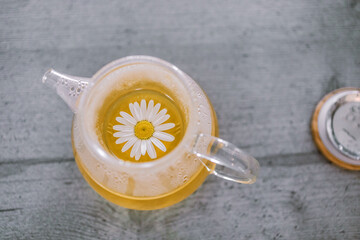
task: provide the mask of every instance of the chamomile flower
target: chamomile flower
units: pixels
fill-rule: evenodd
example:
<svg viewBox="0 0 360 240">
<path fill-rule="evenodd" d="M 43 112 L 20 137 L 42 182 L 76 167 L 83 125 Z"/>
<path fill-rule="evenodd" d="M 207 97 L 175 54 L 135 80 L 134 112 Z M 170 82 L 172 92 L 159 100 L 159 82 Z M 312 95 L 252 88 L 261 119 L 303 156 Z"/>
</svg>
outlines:
<svg viewBox="0 0 360 240">
<path fill-rule="evenodd" d="M 163 131 L 171 129 L 175 127 L 175 123 L 165 123 L 170 117 L 165 108 L 160 111 L 161 103 L 154 104 L 154 100 L 150 100 L 148 105 L 144 99 L 139 102 L 129 103 L 130 114 L 123 111 L 120 112 L 120 117 L 116 117 L 117 122 L 121 123 L 121 125 L 114 125 L 113 129 L 117 131 L 112 135 L 117 138 L 116 143 L 117 144 L 125 143 L 121 150 L 124 152 L 131 148 L 130 156 L 131 158 L 135 157 L 135 160 L 139 160 L 142 155 L 148 154 L 153 159 L 157 157 L 154 145 L 165 153 L 167 150 L 163 142 L 172 142 L 175 138 L 174 136 Z"/>
</svg>

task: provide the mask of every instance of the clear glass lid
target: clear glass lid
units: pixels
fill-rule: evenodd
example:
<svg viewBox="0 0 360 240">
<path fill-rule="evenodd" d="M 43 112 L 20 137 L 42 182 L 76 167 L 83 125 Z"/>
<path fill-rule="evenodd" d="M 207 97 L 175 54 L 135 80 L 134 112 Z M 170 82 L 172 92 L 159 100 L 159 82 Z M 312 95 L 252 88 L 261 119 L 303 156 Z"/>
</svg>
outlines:
<svg viewBox="0 0 360 240">
<path fill-rule="evenodd" d="M 325 96 L 319 103 L 315 111 L 313 122 L 312 124 L 316 143 L 325 156 L 334 162 L 349 169 L 360 169 L 360 89 L 356 88 L 342 88 L 334 91 Z M 344 163 L 345 165 L 338 163 L 340 162 Z"/>
<path fill-rule="evenodd" d="M 332 143 L 341 153 L 357 160 L 360 160 L 360 92 L 358 93 L 350 93 L 344 96 L 337 100 L 330 110 L 328 115 L 327 122 L 327 132 L 330 139 Z"/>
</svg>

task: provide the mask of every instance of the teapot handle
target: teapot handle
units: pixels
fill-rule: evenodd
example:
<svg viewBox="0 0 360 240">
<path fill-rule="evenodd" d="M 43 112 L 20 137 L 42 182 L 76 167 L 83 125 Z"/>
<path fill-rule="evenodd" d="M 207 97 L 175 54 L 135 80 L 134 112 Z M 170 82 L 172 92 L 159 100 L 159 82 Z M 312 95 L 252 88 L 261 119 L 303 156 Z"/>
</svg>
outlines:
<svg viewBox="0 0 360 240">
<path fill-rule="evenodd" d="M 197 137 L 194 145 L 192 151 L 197 156 L 198 156 L 201 162 L 207 169 L 211 173 L 221 178 L 239 183 L 250 184 L 255 183 L 259 168 L 259 164 L 257 160 L 234 145 L 233 144 L 219 138 L 206 134 L 200 133 Z"/>
</svg>

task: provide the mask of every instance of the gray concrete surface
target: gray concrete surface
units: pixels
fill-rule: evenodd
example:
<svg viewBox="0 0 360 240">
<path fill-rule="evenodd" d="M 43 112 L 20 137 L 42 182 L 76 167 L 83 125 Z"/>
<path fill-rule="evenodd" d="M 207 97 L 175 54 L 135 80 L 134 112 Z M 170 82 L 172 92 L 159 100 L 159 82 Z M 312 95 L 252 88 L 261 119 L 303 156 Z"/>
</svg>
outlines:
<svg viewBox="0 0 360 240">
<path fill-rule="evenodd" d="M 312 140 L 309 124 L 315 105 L 323 95 L 334 89 L 347 86 L 360 87 L 360 2 L 353 0 L 317 0 L 289 1 L 285 0 L 183 1 L 72 1 L 0 0 L 0 239 L 273 239 L 360 239 L 360 173 L 347 171 L 331 164 L 319 154 Z M 74 161 L 70 141 L 71 112 L 61 100 L 41 84 L 41 76 L 50 67 L 68 74 L 89 77 L 105 64 L 117 58 L 135 54 L 153 55 L 168 60 L 193 76 L 208 94 L 217 112 L 221 137 L 235 143 L 257 157 L 262 167 L 259 180 L 254 185 L 238 185 L 210 176 L 199 190 L 184 201 L 172 207 L 156 211 L 142 212 L 124 209 L 104 200 L 89 187 L 79 172 Z"/>
</svg>

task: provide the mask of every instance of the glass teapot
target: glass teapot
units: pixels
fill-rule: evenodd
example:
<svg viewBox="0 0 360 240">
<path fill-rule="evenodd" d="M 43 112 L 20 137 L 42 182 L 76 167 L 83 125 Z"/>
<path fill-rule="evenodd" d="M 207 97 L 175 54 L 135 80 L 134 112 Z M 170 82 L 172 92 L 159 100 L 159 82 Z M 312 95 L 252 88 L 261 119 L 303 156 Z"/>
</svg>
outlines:
<svg viewBox="0 0 360 240">
<path fill-rule="evenodd" d="M 42 79 L 43 83 L 54 89 L 60 97 L 64 100 L 74 113 L 72 128 L 72 142 L 75 159 L 81 173 L 92 188 L 107 200 L 127 208 L 141 210 L 151 210 L 170 206 L 184 199 L 196 190 L 210 173 L 233 182 L 249 184 L 255 182 L 259 166 L 257 160 L 227 141 L 218 138 L 218 128 L 215 112 L 209 100 L 204 92 L 191 77 L 172 64 L 158 58 L 147 56 L 129 56 L 113 61 L 102 68 L 91 78 L 82 78 L 59 73 L 51 69 L 45 73 Z M 182 131 L 178 126 L 170 111 L 171 106 L 165 102 L 157 104 L 144 90 L 159 91 L 177 106 L 182 120 Z M 123 96 L 131 96 L 133 101 L 128 104 Z M 115 115 L 106 119 L 111 108 Z M 114 108 L 114 103 L 123 106 L 123 109 Z M 177 129 L 172 136 L 169 132 L 172 128 Z"/>
</svg>

